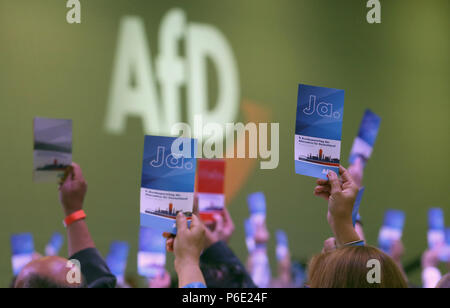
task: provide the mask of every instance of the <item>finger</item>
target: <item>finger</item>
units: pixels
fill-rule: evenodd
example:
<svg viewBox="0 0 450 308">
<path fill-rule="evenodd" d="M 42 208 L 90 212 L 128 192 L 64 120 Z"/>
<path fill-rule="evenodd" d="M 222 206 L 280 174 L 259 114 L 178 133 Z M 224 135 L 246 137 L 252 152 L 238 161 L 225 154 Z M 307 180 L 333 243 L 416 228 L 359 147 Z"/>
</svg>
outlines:
<svg viewBox="0 0 450 308">
<path fill-rule="evenodd" d="M 232 219 L 230 214 L 227 208 L 225 206 L 222 213 L 223 220 L 225 225 L 226 224 L 229 222 L 232 222 Z"/>
<path fill-rule="evenodd" d="M 215 231 L 214 231 L 206 226 L 205 225 L 204 230 L 206 238 L 210 239 L 214 238 L 214 235 Z"/>
<path fill-rule="evenodd" d="M 216 231 L 224 230 L 223 229 L 224 225 L 224 221 L 222 215 L 214 215 L 214 219 L 216 223 L 215 230 Z"/>
<path fill-rule="evenodd" d="M 328 179 L 326 180 L 322 179 L 318 179 L 316 182 L 317 185 L 320 186 L 330 186 L 330 184 Z M 342 182 L 340 179 L 340 183 L 342 184 Z"/>
<path fill-rule="evenodd" d="M 185 215 L 181 212 L 177 214 L 176 221 L 177 232 L 183 232 L 187 230 L 187 219 Z"/>
<path fill-rule="evenodd" d="M 202 238 L 202 242 L 204 240 L 206 236 L 206 232 L 207 232 L 205 227 L 198 216 L 197 215 L 193 215 L 192 218 L 191 227 L 190 229 L 193 235 L 197 237 Z"/>
<path fill-rule="evenodd" d="M 343 183 L 349 182 L 353 182 L 353 180 L 350 174 L 347 169 L 340 165 L 339 168 L 339 172 L 343 181 Z"/>
<path fill-rule="evenodd" d="M 331 191 L 331 187 L 329 186 L 324 186 L 318 185 L 320 186 L 316 186 L 314 190 L 316 192 L 329 192 Z"/>
<path fill-rule="evenodd" d="M 172 238 L 173 238 L 176 236 L 172 234 L 167 232 L 165 232 L 161 235 L 165 238 L 167 239 Z"/>
<path fill-rule="evenodd" d="M 316 183 L 318 184 L 316 185 L 329 185 L 329 181 L 327 180 L 321 179 L 317 179 Z"/>
<path fill-rule="evenodd" d="M 198 215 L 199 213 L 198 197 L 199 196 L 194 196 L 193 210 L 193 214 Z"/>
<path fill-rule="evenodd" d="M 203 228 L 204 225 L 203 224 L 198 216 L 193 214 L 192 217 L 190 229 L 192 230 L 193 229 Z"/>
<path fill-rule="evenodd" d="M 174 250 L 173 245 L 174 247 L 174 238 L 172 237 L 166 240 L 166 250 L 169 252 L 173 252 Z"/>
<path fill-rule="evenodd" d="M 59 183 L 59 187 L 61 187 L 68 178 L 71 178 L 68 176 L 72 173 L 73 169 L 72 166 L 67 166 L 65 169 L 64 174 L 61 178 Z"/>
<path fill-rule="evenodd" d="M 314 195 L 320 197 L 321 197 L 328 201 L 330 196 L 330 194 L 326 192 L 318 193 L 315 192 Z"/>
<path fill-rule="evenodd" d="M 207 221 L 203 223 L 205 224 L 204 225 L 208 228 L 212 230 L 213 230 L 215 226 L 215 222 L 213 221 Z"/>
<path fill-rule="evenodd" d="M 341 192 L 342 190 L 341 183 L 340 185 L 339 179 L 336 173 L 332 171 L 331 171 L 327 174 L 328 180 L 329 178 L 329 183 L 331 187 L 331 191 L 330 189 L 331 194 L 333 194 Z"/>
<path fill-rule="evenodd" d="M 227 208 L 225 206 L 223 213 L 224 226 L 225 226 L 229 229 L 234 229 L 234 223 L 230 214 Z"/>
<path fill-rule="evenodd" d="M 73 179 L 76 180 L 84 180 L 84 179 L 81 168 L 77 163 L 73 162 L 72 164 L 73 172 Z"/>
</svg>

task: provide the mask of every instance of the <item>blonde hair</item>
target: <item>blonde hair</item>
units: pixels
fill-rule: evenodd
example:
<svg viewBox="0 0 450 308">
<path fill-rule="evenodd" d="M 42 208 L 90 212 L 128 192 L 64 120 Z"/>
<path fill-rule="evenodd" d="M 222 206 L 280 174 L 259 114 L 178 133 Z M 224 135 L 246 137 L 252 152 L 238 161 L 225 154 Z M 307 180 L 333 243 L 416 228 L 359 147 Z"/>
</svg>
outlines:
<svg viewBox="0 0 450 308">
<path fill-rule="evenodd" d="M 393 260 L 387 255 L 375 247 L 364 246 L 358 247 L 345 247 L 329 252 L 323 253 L 314 257 L 311 261 L 309 267 L 309 286 L 313 288 L 407 288 L 407 282 L 402 272 Z M 367 280 L 367 275 L 370 269 L 367 265 L 369 260 L 379 260 L 381 268 L 381 282 L 372 284 Z"/>
</svg>

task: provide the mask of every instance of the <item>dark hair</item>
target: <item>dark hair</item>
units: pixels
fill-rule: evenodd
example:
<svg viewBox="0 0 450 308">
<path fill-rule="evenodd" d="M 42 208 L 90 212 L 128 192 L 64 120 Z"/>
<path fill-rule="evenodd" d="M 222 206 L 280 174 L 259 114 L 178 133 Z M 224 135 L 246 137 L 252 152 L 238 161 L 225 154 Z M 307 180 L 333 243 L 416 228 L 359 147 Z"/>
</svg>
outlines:
<svg viewBox="0 0 450 308">
<path fill-rule="evenodd" d="M 391 257 L 390 257 L 375 247 L 365 246 L 359 247 L 348 247 L 342 248 L 329 252 L 323 253 L 313 258 L 310 263 L 309 270 L 309 286 L 313 288 L 407 288 L 407 283 L 405 278 L 401 271 Z M 369 270 L 367 266 L 369 260 L 378 260 L 380 264 L 381 279 L 380 283 L 368 283 L 367 276 Z"/>
<path fill-rule="evenodd" d="M 71 286 L 67 284 L 62 284 L 54 281 L 50 278 L 43 276 L 35 274 L 33 274 L 26 280 L 23 286 L 23 288 L 53 288 L 57 289 L 70 288 L 87 288 L 87 286 L 84 278 L 82 278 L 81 284 L 75 286 Z"/>
<path fill-rule="evenodd" d="M 219 264 L 212 262 L 201 262 L 200 267 L 202 272 L 205 279 L 206 284 L 208 288 L 250 288 L 254 287 L 253 281 L 249 281 L 247 272 L 243 266 L 239 264 L 232 265 L 226 264 Z"/>
</svg>

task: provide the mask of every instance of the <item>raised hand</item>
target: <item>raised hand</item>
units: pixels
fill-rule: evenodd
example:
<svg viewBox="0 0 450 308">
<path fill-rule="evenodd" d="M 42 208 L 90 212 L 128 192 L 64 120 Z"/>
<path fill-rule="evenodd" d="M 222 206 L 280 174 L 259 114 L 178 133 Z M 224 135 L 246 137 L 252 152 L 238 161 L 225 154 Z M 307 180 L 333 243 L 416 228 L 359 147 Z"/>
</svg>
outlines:
<svg viewBox="0 0 450 308">
<path fill-rule="evenodd" d="M 327 174 L 328 180 L 318 179 L 314 192 L 315 195 L 322 197 L 328 201 L 328 221 L 335 235 L 338 245 L 342 245 L 351 242 L 360 240 L 360 239 L 353 227 L 352 218 L 352 211 L 358 192 L 358 187 L 353 180 L 349 172 L 340 165 L 339 169 L 341 176 L 341 181 L 335 172 L 331 171 Z"/>
<path fill-rule="evenodd" d="M 178 213 L 176 220 L 177 232 L 176 236 L 165 234 L 163 235 L 167 238 L 166 243 L 166 247 L 168 251 L 174 252 L 175 258 L 174 264 L 179 280 L 179 286 L 183 287 L 191 283 L 198 282 L 205 284 L 205 282 L 199 266 L 200 255 L 205 247 L 205 227 L 196 214 L 193 214 L 190 226 L 188 228 L 188 221 L 184 214 Z"/>
<path fill-rule="evenodd" d="M 66 216 L 71 214 L 82 209 L 84 200 L 87 190 L 87 184 L 83 176 L 80 166 L 76 163 L 72 163 L 72 166 L 67 169 L 65 178 L 64 182 L 60 185 L 59 190 L 59 198 Z"/>
<path fill-rule="evenodd" d="M 209 225 L 205 226 L 206 243 L 206 247 L 210 246 L 217 242 L 221 241 L 228 242 L 232 235 L 235 229 L 235 227 L 231 217 L 227 209 L 225 208 L 220 216 L 219 214 L 214 216 L 214 220 L 215 222 Z"/>
</svg>

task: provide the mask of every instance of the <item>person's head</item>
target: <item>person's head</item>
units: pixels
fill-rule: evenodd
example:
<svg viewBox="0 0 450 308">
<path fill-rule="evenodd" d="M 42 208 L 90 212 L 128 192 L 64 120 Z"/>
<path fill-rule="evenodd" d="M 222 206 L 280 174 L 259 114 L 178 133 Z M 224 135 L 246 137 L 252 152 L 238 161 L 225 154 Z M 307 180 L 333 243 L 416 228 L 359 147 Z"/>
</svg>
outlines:
<svg viewBox="0 0 450 308">
<path fill-rule="evenodd" d="M 31 262 L 24 267 L 16 278 L 14 287 L 17 288 L 81 288 L 85 287 L 84 281 L 81 277 L 81 283 L 70 283 L 67 278 L 68 274 L 72 267 L 68 266 L 68 260 L 60 257 L 44 257 L 39 259 L 38 259 Z"/>
<path fill-rule="evenodd" d="M 437 288 L 439 288 L 450 289 L 450 273 L 447 273 L 440 281 L 436 287 Z"/>
<path fill-rule="evenodd" d="M 206 282 L 207 288 L 247 288 L 251 287 L 247 278 L 246 272 L 244 268 L 239 265 L 219 264 L 215 262 L 201 262 L 200 267 Z"/>
<path fill-rule="evenodd" d="M 313 258 L 310 263 L 309 268 L 309 286 L 313 288 L 407 288 L 407 283 L 401 271 L 391 257 L 376 248 L 368 246 L 362 246 L 358 247 L 347 247 L 325 252 Z M 371 283 L 368 278 L 372 277 L 370 271 L 376 270 L 376 265 L 372 264 L 373 260 L 380 265 L 379 270 L 380 283 Z"/>
</svg>

